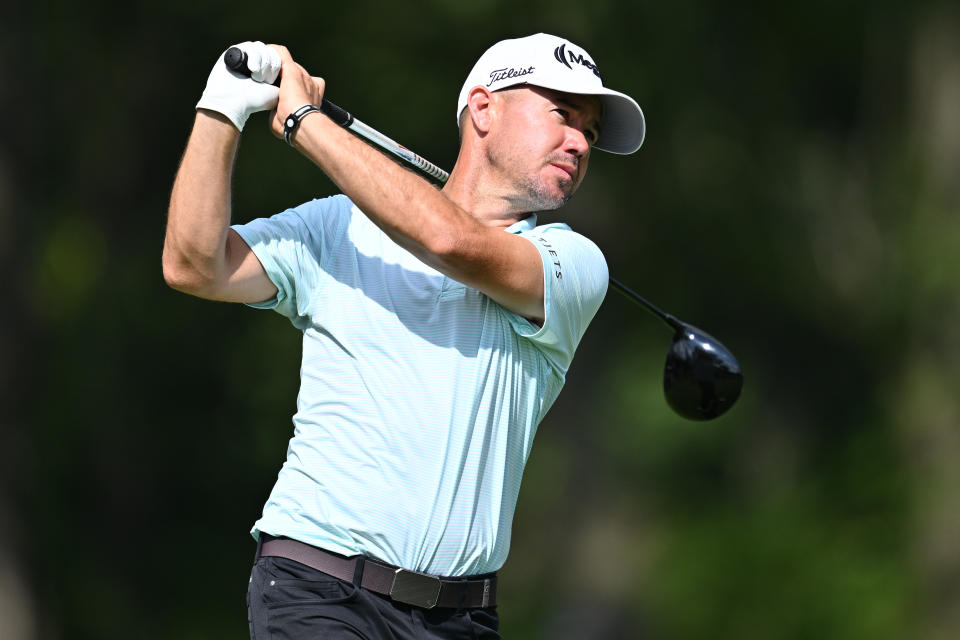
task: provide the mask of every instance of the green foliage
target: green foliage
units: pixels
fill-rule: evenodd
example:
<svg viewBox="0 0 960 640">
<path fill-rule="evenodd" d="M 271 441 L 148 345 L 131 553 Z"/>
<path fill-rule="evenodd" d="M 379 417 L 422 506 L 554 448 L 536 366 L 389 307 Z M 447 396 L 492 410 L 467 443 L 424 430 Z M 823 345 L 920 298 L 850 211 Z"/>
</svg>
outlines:
<svg viewBox="0 0 960 640">
<path fill-rule="evenodd" d="M 211 62 L 227 45 L 246 38 L 285 43 L 309 70 L 326 78 L 331 99 L 443 167 L 456 158 L 455 94 L 481 50 L 501 38 L 548 30 L 568 36 L 592 52 L 608 84 L 635 97 L 648 115 L 649 135 L 641 152 L 627 158 L 595 154 L 589 178 L 560 218 L 597 241 L 616 275 L 674 314 L 720 338 L 740 358 L 747 378 L 742 400 L 729 414 L 711 423 L 686 423 L 669 412 L 659 388 L 670 333 L 612 293 L 581 345 L 565 391 L 541 427 L 521 493 L 510 560 L 502 573 L 502 621 L 508 638 L 947 639 L 959 629 L 957 518 L 959 338 L 960 154 L 960 13 L 949 3 L 628 3 L 612 1 L 373 3 L 303 4 L 288 12 L 216 2 L 17 6 L 0 46 L 11 66 L 2 102 L 7 128 L 0 144 L 0 260 L 12 275 L 0 347 L 0 378 L 7 393 L 0 435 L 1 568 L 12 566 L 27 594 L 18 600 L 0 581 L 0 604 L 20 602 L 22 638 L 236 638 L 245 634 L 244 596 L 252 544 L 247 535 L 283 460 L 298 383 L 299 335 L 277 315 L 191 299 L 165 288 L 159 262 L 168 193 Z M 330 180 L 268 133 L 262 113 L 248 123 L 235 175 L 235 218 L 242 222 L 336 190 Z"/>
</svg>

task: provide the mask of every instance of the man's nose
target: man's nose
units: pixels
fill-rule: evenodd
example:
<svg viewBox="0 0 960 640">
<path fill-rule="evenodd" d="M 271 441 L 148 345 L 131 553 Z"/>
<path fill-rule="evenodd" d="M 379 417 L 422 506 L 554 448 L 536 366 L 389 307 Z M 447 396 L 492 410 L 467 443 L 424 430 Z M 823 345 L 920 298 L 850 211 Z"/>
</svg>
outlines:
<svg viewBox="0 0 960 640">
<path fill-rule="evenodd" d="M 568 127 L 565 150 L 579 157 L 585 156 L 591 147 L 583 131 L 575 127 Z"/>
</svg>

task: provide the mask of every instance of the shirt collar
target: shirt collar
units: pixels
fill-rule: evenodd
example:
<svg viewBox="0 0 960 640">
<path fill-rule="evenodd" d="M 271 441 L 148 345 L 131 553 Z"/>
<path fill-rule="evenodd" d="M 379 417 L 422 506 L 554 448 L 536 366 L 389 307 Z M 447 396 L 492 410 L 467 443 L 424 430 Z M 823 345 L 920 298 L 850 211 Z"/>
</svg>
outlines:
<svg viewBox="0 0 960 640">
<path fill-rule="evenodd" d="M 508 233 L 519 234 L 523 232 L 532 230 L 536 227 L 537 219 L 536 214 L 532 214 L 527 217 L 514 223 L 505 229 Z"/>
</svg>

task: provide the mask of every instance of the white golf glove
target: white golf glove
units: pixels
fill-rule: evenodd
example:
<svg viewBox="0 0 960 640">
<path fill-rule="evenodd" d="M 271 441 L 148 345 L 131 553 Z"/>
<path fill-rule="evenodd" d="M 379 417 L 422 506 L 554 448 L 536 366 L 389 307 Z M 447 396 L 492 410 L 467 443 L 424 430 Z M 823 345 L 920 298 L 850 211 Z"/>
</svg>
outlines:
<svg viewBox="0 0 960 640">
<path fill-rule="evenodd" d="M 229 118 L 241 132 L 250 114 L 260 111 L 270 110 L 276 107 L 278 99 L 279 89 L 272 84 L 279 75 L 281 68 L 281 58 L 275 50 L 261 42 L 248 42 L 235 45 L 247 53 L 247 65 L 251 72 L 251 77 L 246 77 L 228 68 L 225 63 L 223 54 L 218 59 L 208 77 L 207 84 L 202 96 L 196 107 L 218 112 Z"/>
</svg>

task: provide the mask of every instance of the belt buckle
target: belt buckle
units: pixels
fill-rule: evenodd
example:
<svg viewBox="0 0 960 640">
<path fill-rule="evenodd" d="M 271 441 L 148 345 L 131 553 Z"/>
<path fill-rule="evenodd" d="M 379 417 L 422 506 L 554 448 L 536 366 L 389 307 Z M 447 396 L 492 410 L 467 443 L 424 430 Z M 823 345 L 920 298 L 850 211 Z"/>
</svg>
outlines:
<svg viewBox="0 0 960 640">
<path fill-rule="evenodd" d="M 437 577 L 401 568 L 397 568 L 395 572 L 389 595 L 393 600 L 426 609 L 433 609 L 438 602 L 441 589 L 441 580 Z"/>
</svg>

